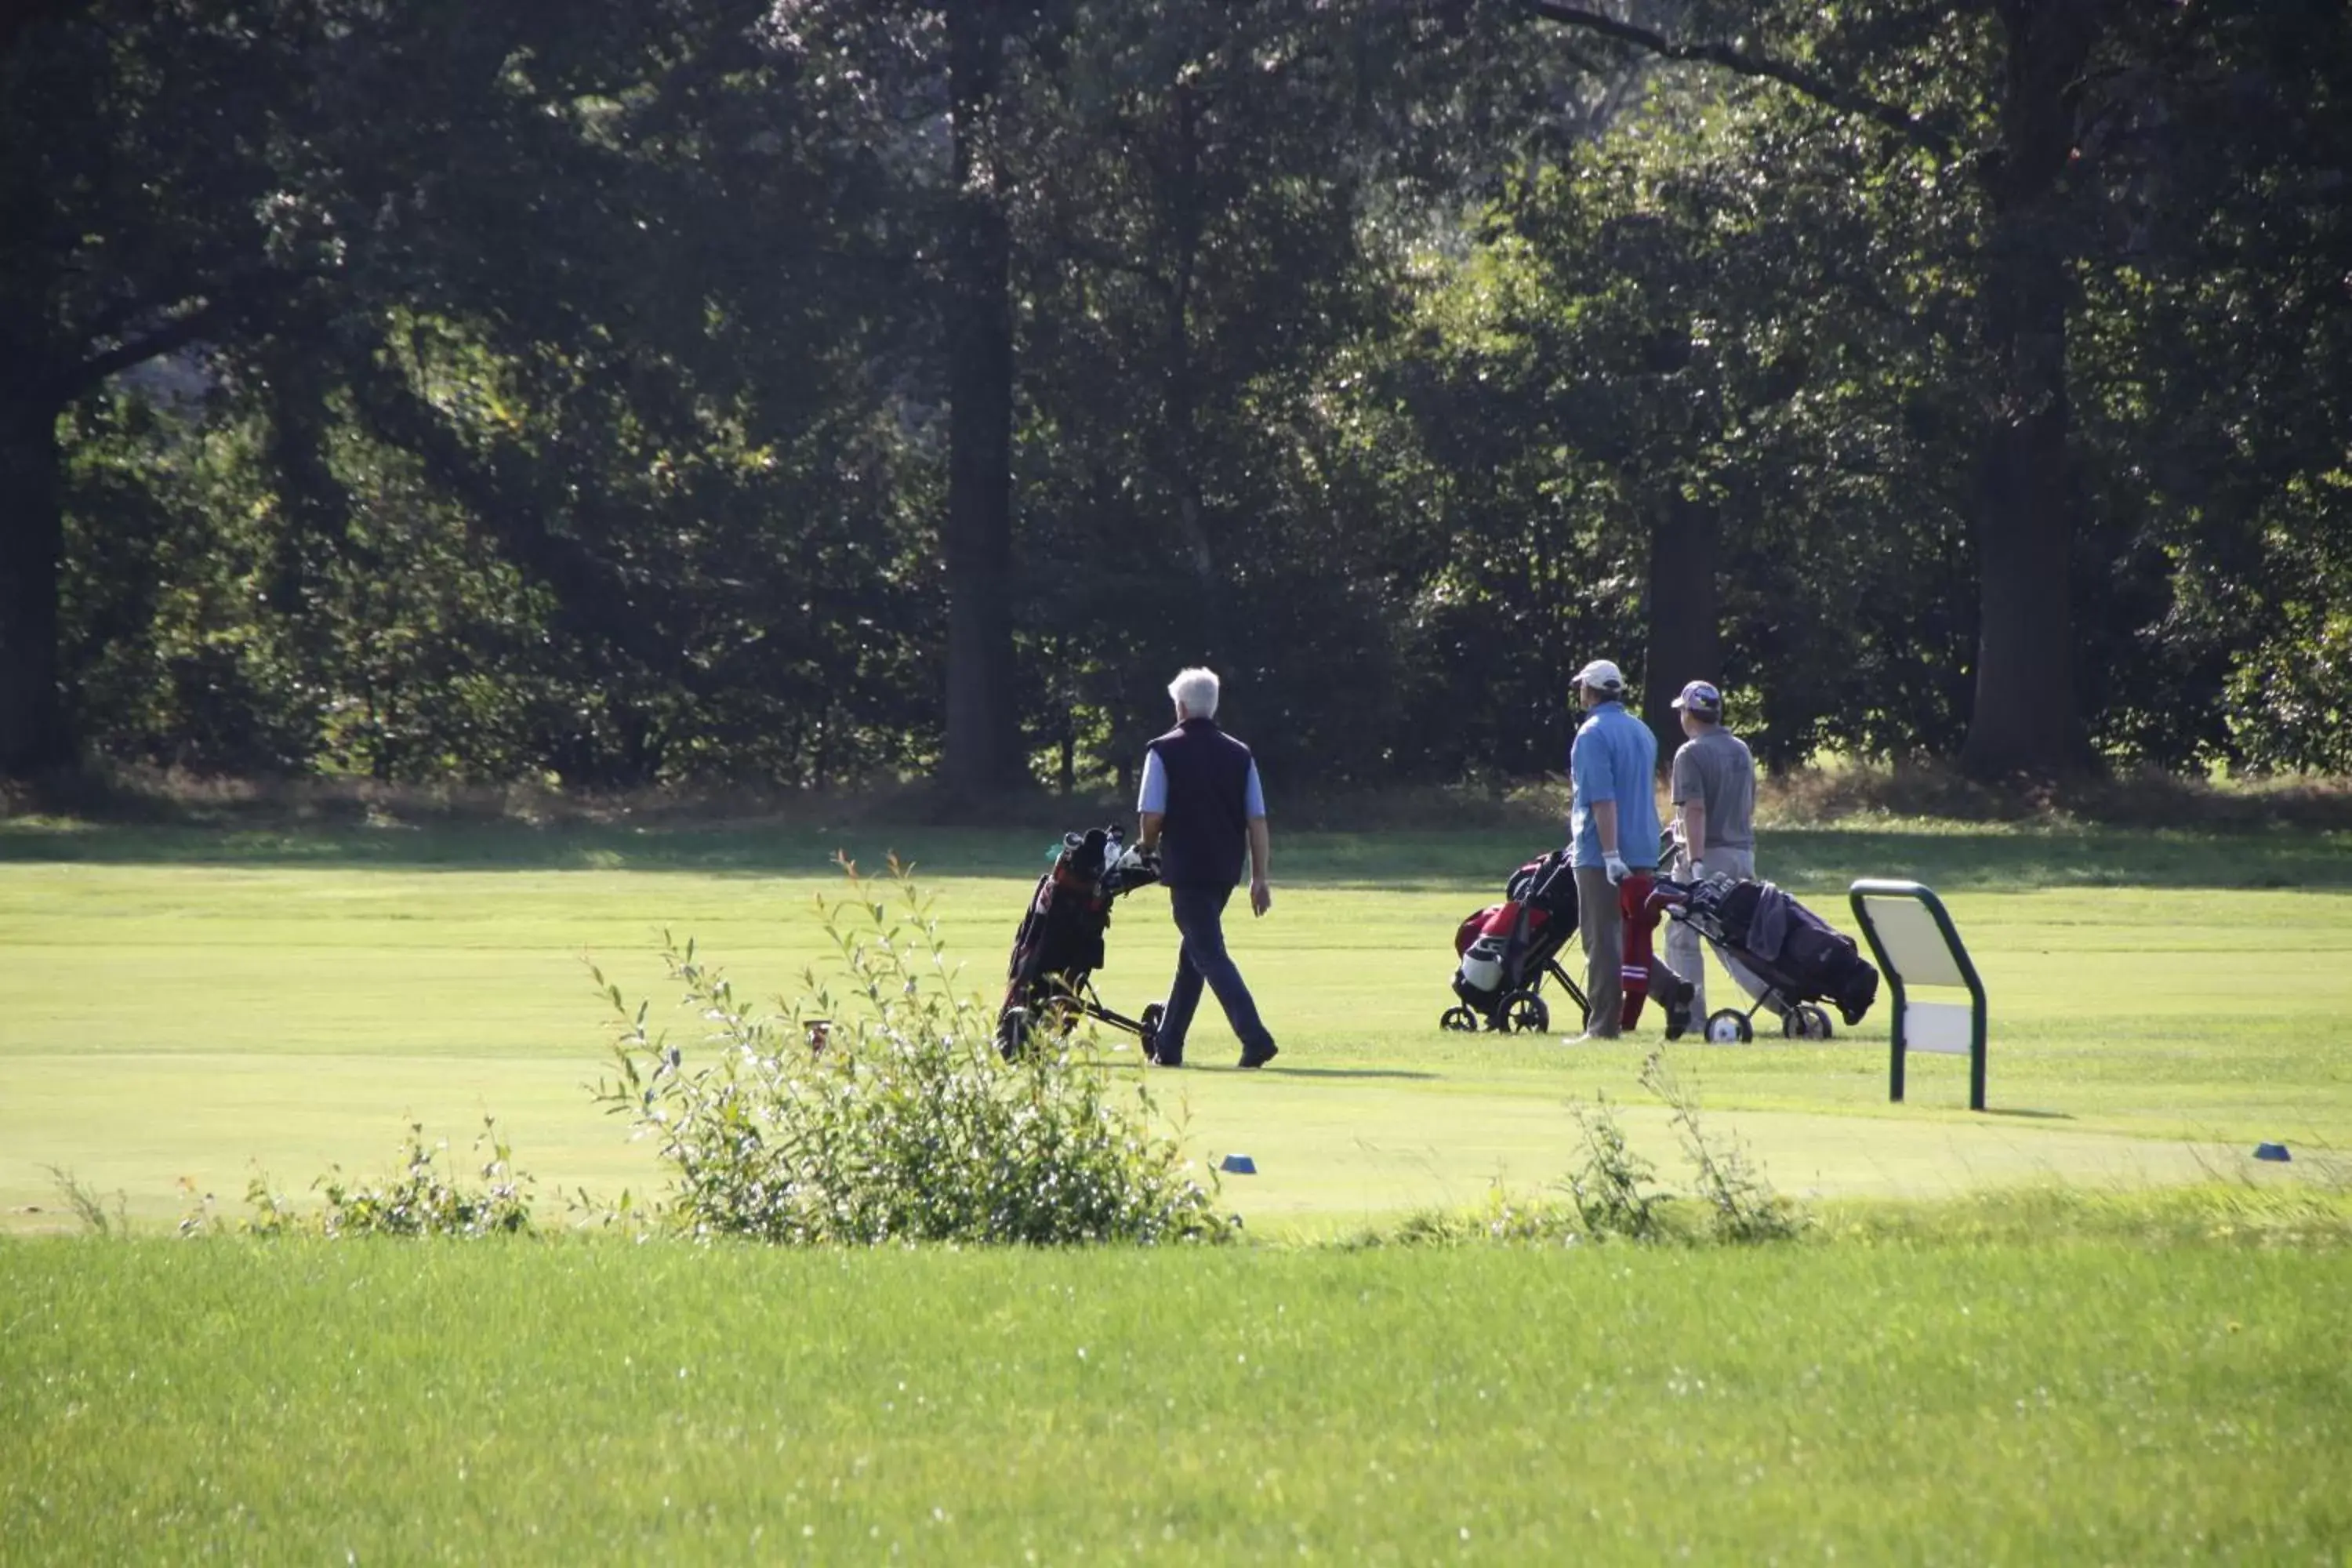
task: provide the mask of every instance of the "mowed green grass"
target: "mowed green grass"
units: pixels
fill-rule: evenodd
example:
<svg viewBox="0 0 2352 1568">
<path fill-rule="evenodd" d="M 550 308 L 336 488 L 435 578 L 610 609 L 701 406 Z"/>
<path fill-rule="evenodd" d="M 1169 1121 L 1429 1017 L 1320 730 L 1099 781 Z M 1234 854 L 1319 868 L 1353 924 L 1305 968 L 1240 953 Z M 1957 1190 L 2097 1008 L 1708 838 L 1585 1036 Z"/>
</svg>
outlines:
<svg viewBox="0 0 2352 1568">
<path fill-rule="evenodd" d="M 590 1105 L 606 1027 L 585 971 L 591 958 L 632 994 L 667 998 L 653 947 L 660 929 L 695 937 L 754 994 L 789 991 L 828 946 L 813 906 L 841 888 L 816 835 L 649 836 L 646 842 L 389 832 L 345 840 L 20 830 L 1 837 L 0 919 L 0 1222 L 17 1231 L 63 1226 L 53 1166 L 158 1224 L 183 1212 L 182 1181 L 234 1201 L 257 1168 L 294 1194 L 332 1163 L 357 1173 L 383 1168 L 410 1120 L 461 1145 L 493 1113 L 543 1187 L 606 1195 L 657 1180 L 646 1152 Z M 1782 1191 L 1817 1195 L 1931 1195 L 2043 1178 L 2120 1186 L 2221 1176 L 2294 1183 L 2352 1143 L 2352 853 L 2306 837 L 1887 833 L 1781 834 L 1772 842 L 1799 892 L 1840 923 L 1852 875 L 1919 873 L 1943 888 L 1993 996 L 1992 1115 L 1968 1113 L 1959 1060 L 1914 1056 L 1908 1104 L 1887 1105 L 1885 1010 L 1828 1046 L 1677 1047 L 1673 1057 L 1721 1130 L 1744 1136 Z M 1225 1198 L 1263 1232 L 1314 1234 L 1557 1180 L 1577 1152 L 1566 1100 L 1610 1095 L 1643 1148 L 1671 1167 L 1669 1129 L 1634 1081 L 1660 1027 L 1654 1011 L 1625 1046 L 1572 1048 L 1545 1038 L 1441 1034 L 1454 927 L 1532 847 L 1503 835 L 1285 839 L 1272 917 L 1231 921 L 1233 944 L 1285 1049 L 1267 1073 L 1227 1071 L 1238 1048 L 1212 1005 L 1196 1026 L 1186 1071 L 1158 1079 L 1202 1158 L 1247 1152 L 1261 1174 L 1227 1183 Z M 971 988 L 992 995 L 1043 835 L 865 832 L 847 845 L 871 866 L 889 843 L 910 850 Z M 1120 907 L 1098 982 L 1108 1000 L 1131 1008 L 1163 994 L 1175 951 L 1161 894 L 1148 890 Z M 2283 837 L 2303 847 L 2307 889 L 2227 885 L 2273 880 Z M 2255 1141 L 2283 1140 L 2306 1155 L 2298 1167 L 2252 1166 Z"/>
<path fill-rule="evenodd" d="M 2352 1252 L 1982 1245 L 1798 1247 L 1760 1253 L 1595 1247 L 1528 1250 L 783 1254 L 738 1247 L 619 1244 L 131 1244 L 61 1241 L 0 1245 L 0 1562 L 358 1561 L 1089 1563 L 1105 1561 L 1621 1562 L 2336 1562 L 2352 1542 Z"/>
</svg>

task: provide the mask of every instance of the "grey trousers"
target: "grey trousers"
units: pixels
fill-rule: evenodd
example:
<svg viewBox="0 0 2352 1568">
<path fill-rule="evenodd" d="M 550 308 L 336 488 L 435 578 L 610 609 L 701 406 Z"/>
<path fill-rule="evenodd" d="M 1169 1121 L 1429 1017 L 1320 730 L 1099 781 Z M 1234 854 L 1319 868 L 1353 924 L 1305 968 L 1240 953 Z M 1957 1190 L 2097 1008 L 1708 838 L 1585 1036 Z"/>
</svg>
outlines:
<svg viewBox="0 0 2352 1568">
<path fill-rule="evenodd" d="M 1573 868 L 1578 899 L 1579 932 L 1586 960 L 1586 990 L 1590 1011 L 1587 1033 L 1598 1037 L 1614 1038 L 1620 1036 L 1622 1007 L 1623 928 L 1618 889 L 1610 883 L 1605 868 L 1579 866 Z"/>
<path fill-rule="evenodd" d="M 1708 1014 L 1703 945 L 1699 933 L 1684 921 L 1669 920 L 1664 947 L 1667 967 L 1696 988 L 1691 1012 L 1695 1026 L 1703 1023 Z M 1723 875 L 1747 881 L 1755 878 L 1753 851 L 1719 847 L 1707 850 L 1703 858 L 1710 875 Z M 1767 986 L 1748 969 L 1718 948 L 1715 954 L 1731 978 L 1753 998 L 1761 997 Z M 1676 868 L 1677 876 L 1687 876 L 1686 856 Z"/>
</svg>

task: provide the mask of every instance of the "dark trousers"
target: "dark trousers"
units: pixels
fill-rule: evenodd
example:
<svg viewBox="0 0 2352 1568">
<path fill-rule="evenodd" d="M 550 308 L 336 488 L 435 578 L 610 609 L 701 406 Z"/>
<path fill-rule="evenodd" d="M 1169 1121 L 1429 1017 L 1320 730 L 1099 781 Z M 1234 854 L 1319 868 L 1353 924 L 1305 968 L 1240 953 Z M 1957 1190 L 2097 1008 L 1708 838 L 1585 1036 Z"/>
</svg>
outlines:
<svg viewBox="0 0 2352 1568">
<path fill-rule="evenodd" d="M 1181 938 L 1179 965 L 1166 1002 L 1164 1016 L 1158 1030 L 1156 1049 L 1162 1058 L 1180 1058 L 1204 983 L 1216 995 L 1232 1028 L 1248 1053 L 1260 1053 L 1273 1043 L 1243 977 L 1227 952 L 1222 931 L 1221 916 L 1234 889 L 1173 886 L 1169 890 L 1172 914 Z"/>
</svg>

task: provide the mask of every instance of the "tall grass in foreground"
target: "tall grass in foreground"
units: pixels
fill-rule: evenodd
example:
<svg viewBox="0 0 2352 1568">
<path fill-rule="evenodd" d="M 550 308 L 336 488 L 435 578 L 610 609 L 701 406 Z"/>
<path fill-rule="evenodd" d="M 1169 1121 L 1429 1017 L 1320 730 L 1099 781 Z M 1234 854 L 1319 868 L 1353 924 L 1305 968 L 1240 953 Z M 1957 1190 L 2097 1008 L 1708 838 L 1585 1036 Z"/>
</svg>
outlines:
<svg viewBox="0 0 2352 1568">
<path fill-rule="evenodd" d="M 124 1246 L 93 1240 L 0 1245 L 0 1562 L 256 1560 L 1164 1562 L 1211 1560 L 1770 1562 L 2337 1561 L 2352 1542 L 2352 1251 L 1951 1241 L 1699 1249 L 835 1251 L 628 1244 L 610 1237 L 558 1243 Z"/>
</svg>

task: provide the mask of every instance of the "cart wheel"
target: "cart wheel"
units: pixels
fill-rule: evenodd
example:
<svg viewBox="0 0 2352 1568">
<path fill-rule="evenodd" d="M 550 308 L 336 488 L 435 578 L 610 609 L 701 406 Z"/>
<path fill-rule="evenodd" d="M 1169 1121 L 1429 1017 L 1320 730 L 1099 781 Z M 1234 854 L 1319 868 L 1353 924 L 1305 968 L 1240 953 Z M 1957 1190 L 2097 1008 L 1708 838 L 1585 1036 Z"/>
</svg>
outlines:
<svg viewBox="0 0 2352 1568">
<path fill-rule="evenodd" d="M 1783 1037 L 1789 1039 L 1799 1039 L 1804 1037 L 1805 1022 L 1802 1016 L 1803 1009 L 1800 1006 L 1790 1006 L 1782 1011 L 1780 1017 L 1780 1033 Z"/>
<path fill-rule="evenodd" d="M 1798 1008 L 1799 1028 L 1798 1032 L 1801 1038 L 1811 1041 L 1823 1041 L 1831 1039 L 1833 1036 L 1832 1022 L 1826 1011 L 1820 1006 L 1808 1004 Z"/>
<path fill-rule="evenodd" d="M 1548 1030 L 1549 1024 L 1549 1007 L 1542 998 L 1530 990 L 1514 991 L 1504 998 L 1497 1011 L 1497 1017 L 1506 1032 L 1515 1031 L 1539 1034 Z"/>
<path fill-rule="evenodd" d="M 1441 1015 L 1440 1028 L 1452 1032 L 1475 1033 L 1480 1026 L 1477 1016 L 1466 1005 L 1457 1005 L 1447 1009 Z"/>
<path fill-rule="evenodd" d="M 1025 1045 L 1030 1032 L 1031 1019 L 1027 1009 L 1019 1007 L 1006 1008 L 1001 1016 L 997 1030 L 997 1046 L 1003 1059 L 1010 1061 L 1018 1056 Z"/>
<path fill-rule="evenodd" d="M 1712 1014 L 1706 1022 L 1705 1037 L 1711 1044 L 1748 1043 L 1753 1039 L 1753 1028 L 1748 1017 L 1736 1010 L 1726 1008 Z"/>
<path fill-rule="evenodd" d="M 1145 1062 L 1157 1063 L 1157 1034 L 1165 1016 L 1164 1004 L 1156 1002 L 1144 1006 L 1139 1016 L 1139 1047 Z"/>
</svg>

